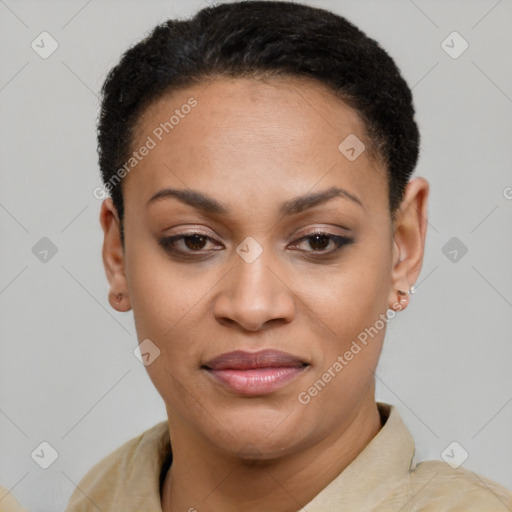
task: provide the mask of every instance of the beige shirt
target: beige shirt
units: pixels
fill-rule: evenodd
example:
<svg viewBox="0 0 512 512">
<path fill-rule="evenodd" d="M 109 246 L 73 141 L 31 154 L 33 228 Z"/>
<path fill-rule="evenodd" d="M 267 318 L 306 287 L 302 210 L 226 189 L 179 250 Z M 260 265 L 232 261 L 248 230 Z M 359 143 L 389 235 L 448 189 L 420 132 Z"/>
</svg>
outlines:
<svg viewBox="0 0 512 512">
<path fill-rule="evenodd" d="M 347 467 L 310 502 L 298 512 L 362 512 L 366 511 L 393 512 L 438 512 L 449 511 L 512 512 L 512 493 L 502 486 L 461 467 L 454 469 L 443 461 L 425 461 L 416 465 L 413 461 L 414 443 L 411 435 L 394 406 L 378 403 L 379 410 L 385 423 L 379 432 L 351 464 Z M 168 425 L 165 420 L 129 441 L 95 465 L 81 481 L 68 502 L 67 512 L 162 512 L 160 497 L 160 478 L 164 461 L 170 450 Z M 199 503 L 194 506 L 200 511 L 201 507 Z"/>
<path fill-rule="evenodd" d="M 0 512 L 28 512 L 23 508 L 21 506 L 14 496 L 12 492 L 11 492 L 6 488 L 0 485 Z"/>
</svg>

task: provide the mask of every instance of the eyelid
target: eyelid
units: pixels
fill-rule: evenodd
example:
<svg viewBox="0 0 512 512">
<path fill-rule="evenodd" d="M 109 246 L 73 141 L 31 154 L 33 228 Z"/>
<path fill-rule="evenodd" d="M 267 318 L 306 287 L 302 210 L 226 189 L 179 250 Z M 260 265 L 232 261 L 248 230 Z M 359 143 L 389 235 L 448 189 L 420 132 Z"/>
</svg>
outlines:
<svg viewBox="0 0 512 512">
<path fill-rule="evenodd" d="M 202 236 L 208 238 L 216 239 L 221 237 L 216 232 L 211 229 L 204 226 L 195 224 L 191 227 L 186 224 L 178 226 L 179 231 L 168 234 L 164 234 L 161 238 L 169 238 L 179 236 L 186 236 L 197 235 Z"/>
<path fill-rule="evenodd" d="M 351 230 L 347 228 L 342 226 L 328 225 L 324 224 L 319 226 L 318 225 L 311 228 L 311 222 L 305 226 L 299 228 L 299 231 L 293 234 L 292 238 L 300 237 L 304 235 L 306 236 L 310 235 L 314 235 L 316 233 L 324 233 L 329 234 L 335 236 L 344 236 L 350 234 Z M 342 230 L 341 234 L 331 232 L 336 229 Z"/>
</svg>

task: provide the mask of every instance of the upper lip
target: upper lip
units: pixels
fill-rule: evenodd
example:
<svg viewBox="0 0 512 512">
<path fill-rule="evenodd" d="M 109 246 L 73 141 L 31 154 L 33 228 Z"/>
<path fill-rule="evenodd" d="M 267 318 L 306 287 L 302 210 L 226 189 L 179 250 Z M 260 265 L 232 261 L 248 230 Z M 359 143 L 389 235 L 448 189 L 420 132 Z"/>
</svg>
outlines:
<svg viewBox="0 0 512 512">
<path fill-rule="evenodd" d="M 203 367 L 212 370 L 224 370 L 228 369 L 243 370 L 249 369 L 274 367 L 278 368 L 283 367 L 301 367 L 307 364 L 296 357 L 290 354 L 281 351 L 271 350 L 264 350 L 256 352 L 248 352 L 240 350 L 222 354 L 206 362 Z"/>
</svg>

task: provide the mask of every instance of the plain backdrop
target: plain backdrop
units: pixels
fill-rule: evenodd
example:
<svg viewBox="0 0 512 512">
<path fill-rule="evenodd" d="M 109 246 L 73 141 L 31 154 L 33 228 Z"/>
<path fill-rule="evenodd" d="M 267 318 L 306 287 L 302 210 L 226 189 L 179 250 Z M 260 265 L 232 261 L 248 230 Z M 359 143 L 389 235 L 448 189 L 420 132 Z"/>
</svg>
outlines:
<svg viewBox="0 0 512 512">
<path fill-rule="evenodd" d="M 96 153 L 95 127 L 99 104 L 97 95 L 106 74 L 127 47 L 144 36 L 156 24 L 170 18 L 188 16 L 207 3 L 195 0 L 103 1 L 98 0 L 34 1 L 0 0 L 0 49 L 1 167 L 0 206 L 0 483 L 9 489 L 25 507 L 34 512 L 63 510 L 70 494 L 87 470 L 119 445 L 166 418 L 164 404 L 133 352 L 137 343 L 132 314 L 118 314 L 107 302 L 107 284 L 101 259 L 102 234 L 98 217 L 101 202 L 92 193 L 100 184 Z M 439 459 L 444 449 L 455 440 L 470 454 L 463 466 L 512 488 L 512 285 L 512 73 L 510 64 L 512 1 L 315 0 L 306 3 L 341 13 L 376 40 L 392 55 L 413 91 L 422 138 L 420 158 L 415 174 L 430 181 L 429 225 L 423 269 L 409 307 L 390 324 L 377 376 L 377 399 L 395 404 L 416 440 L 418 457 Z M 49 469 L 42 469 L 31 455 L 46 440 L 59 455 Z M 45 37 L 47 52 L 53 44 L 46 31 L 59 47 L 44 59 L 31 45 Z M 453 58 L 467 44 L 465 52 Z"/>
</svg>

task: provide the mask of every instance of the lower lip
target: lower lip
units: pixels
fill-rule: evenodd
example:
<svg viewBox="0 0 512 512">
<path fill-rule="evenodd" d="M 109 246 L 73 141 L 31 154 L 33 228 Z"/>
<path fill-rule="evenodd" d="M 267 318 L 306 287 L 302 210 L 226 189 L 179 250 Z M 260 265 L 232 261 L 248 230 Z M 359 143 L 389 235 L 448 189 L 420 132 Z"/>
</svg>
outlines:
<svg viewBox="0 0 512 512">
<path fill-rule="evenodd" d="M 232 369 L 218 370 L 214 370 L 208 369 L 207 372 L 229 389 L 234 392 L 248 396 L 266 395 L 278 390 L 300 374 L 306 367 L 271 367 L 269 368 L 263 368 L 239 370 Z"/>
</svg>

